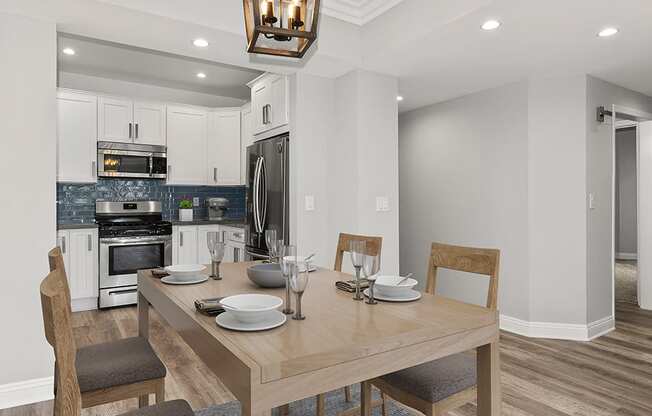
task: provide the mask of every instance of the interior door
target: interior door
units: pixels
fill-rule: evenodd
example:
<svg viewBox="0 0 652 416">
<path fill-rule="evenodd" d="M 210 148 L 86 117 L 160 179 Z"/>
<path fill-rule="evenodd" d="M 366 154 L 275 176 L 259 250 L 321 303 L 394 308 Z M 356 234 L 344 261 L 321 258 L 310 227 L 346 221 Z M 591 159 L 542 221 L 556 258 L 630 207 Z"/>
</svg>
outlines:
<svg viewBox="0 0 652 416">
<path fill-rule="evenodd" d="M 638 234 L 638 297 L 641 308 L 648 309 L 652 309 L 652 276 L 650 276 L 650 270 L 652 270 L 652 120 L 638 123 L 638 147 L 637 151 L 638 157 Z"/>
<path fill-rule="evenodd" d="M 142 102 L 136 101 L 133 105 L 133 112 L 134 130 L 133 135 L 135 143 L 158 145 L 166 145 L 166 108 L 165 104 L 149 102 Z"/>
<path fill-rule="evenodd" d="M 130 99 L 99 96 L 98 101 L 98 139 L 102 141 L 122 142 L 131 143 L 133 132 L 133 103 Z"/>
</svg>

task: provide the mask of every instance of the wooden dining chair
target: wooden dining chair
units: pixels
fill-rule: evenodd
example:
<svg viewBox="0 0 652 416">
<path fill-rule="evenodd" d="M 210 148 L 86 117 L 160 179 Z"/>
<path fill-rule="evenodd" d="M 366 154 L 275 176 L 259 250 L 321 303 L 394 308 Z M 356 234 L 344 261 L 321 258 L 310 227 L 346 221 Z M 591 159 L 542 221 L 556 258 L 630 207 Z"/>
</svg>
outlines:
<svg viewBox="0 0 652 416">
<path fill-rule="evenodd" d="M 362 383 L 363 387 L 362 397 L 369 399 L 371 386 L 373 385 L 392 398 L 429 416 L 438 416 L 459 407 L 476 398 L 477 365 L 476 358 L 473 354 L 466 352 L 446 357 L 393 373 Z M 436 287 L 437 269 L 442 268 L 488 276 L 489 280 L 486 307 L 496 311 L 500 252 L 496 249 L 473 248 L 433 243 L 430 254 L 426 293 L 435 294 Z"/>
<path fill-rule="evenodd" d="M 86 346 L 76 349 L 75 368 L 81 394 L 82 406 L 85 408 L 121 400 L 138 397 L 140 408 L 149 405 L 149 394 L 155 394 L 157 404 L 163 402 L 165 397 L 165 384 L 166 368 L 154 351 L 147 339 L 140 337 L 132 337 L 110 342 Z M 61 288 L 67 314 L 71 317 L 70 292 L 62 254 L 59 247 L 55 247 L 47 253 L 51 272 L 57 271 L 52 279 L 59 279 L 59 284 Z M 55 364 L 55 385 L 61 371 L 58 360 Z"/>
<path fill-rule="evenodd" d="M 49 344 L 53 347 L 57 364 L 58 376 L 55 381 L 54 416 L 80 416 L 84 398 L 81 390 L 76 367 L 76 350 L 72 330 L 71 315 L 69 311 L 67 286 L 64 282 L 65 278 L 61 269 L 55 268 L 42 282 L 40 286 L 41 301 L 45 336 Z M 182 400 L 174 400 L 138 409 L 124 414 L 123 416 L 195 416 L 188 403 Z"/>
</svg>

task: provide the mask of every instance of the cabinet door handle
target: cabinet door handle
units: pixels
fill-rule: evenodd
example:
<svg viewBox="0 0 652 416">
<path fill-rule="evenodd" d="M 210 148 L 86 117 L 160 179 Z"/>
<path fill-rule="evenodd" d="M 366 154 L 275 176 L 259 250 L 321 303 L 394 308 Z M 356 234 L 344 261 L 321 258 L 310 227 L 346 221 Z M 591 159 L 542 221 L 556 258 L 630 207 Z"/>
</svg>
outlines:
<svg viewBox="0 0 652 416">
<path fill-rule="evenodd" d="M 213 171 L 213 178 L 215 183 L 217 183 L 217 168 L 214 168 Z"/>
<path fill-rule="evenodd" d="M 179 232 L 180 242 L 180 246 L 183 246 L 183 232 L 181 231 Z"/>
<path fill-rule="evenodd" d="M 96 177 L 97 173 L 96 165 L 96 161 L 91 161 L 91 175 L 94 179 Z"/>
<path fill-rule="evenodd" d="M 262 124 L 265 125 L 266 125 L 266 106 L 263 106 L 262 109 Z"/>
<path fill-rule="evenodd" d="M 240 260 L 240 249 L 238 248 L 234 248 L 234 262 L 239 262 Z"/>
<path fill-rule="evenodd" d="M 272 108 L 271 104 L 267 104 L 268 110 L 267 118 L 268 124 L 272 124 L 273 115 L 272 112 Z"/>
<path fill-rule="evenodd" d="M 61 238 L 61 249 L 64 254 L 66 253 L 66 238 L 67 237 L 63 236 Z"/>
<path fill-rule="evenodd" d="M 135 123 L 135 139 L 138 139 L 139 137 L 139 124 L 137 123 Z"/>
<path fill-rule="evenodd" d="M 89 252 L 92 251 L 92 236 L 93 235 L 89 234 L 87 236 L 87 249 Z"/>
<path fill-rule="evenodd" d="M 129 138 L 133 138 L 133 126 L 131 122 L 129 124 Z"/>
</svg>

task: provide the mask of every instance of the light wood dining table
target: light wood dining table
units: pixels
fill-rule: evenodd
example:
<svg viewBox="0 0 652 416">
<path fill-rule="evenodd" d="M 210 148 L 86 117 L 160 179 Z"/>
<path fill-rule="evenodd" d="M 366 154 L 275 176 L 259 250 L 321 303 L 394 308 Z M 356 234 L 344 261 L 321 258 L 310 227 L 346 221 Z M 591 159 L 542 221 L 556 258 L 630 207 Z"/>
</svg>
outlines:
<svg viewBox="0 0 652 416">
<path fill-rule="evenodd" d="M 214 318 L 196 312 L 194 300 L 245 293 L 264 293 L 284 297 L 284 289 L 261 289 L 247 279 L 246 269 L 252 262 L 237 263 L 223 263 L 220 267 L 224 279 L 192 285 L 166 285 L 146 270 L 138 271 L 138 314 L 139 336 L 148 337 L 150 304 L 171 325 L 202 360 L 222 381 L 242 404 L 242 416 L 271 415 L 271 409 L 285 404 L 453 354 L 477 348 L 478 396 L 478 416 L 500 416 L 501 397 L 498 343 L 499 333 L 497 312 L 438 296 L 424 294 L 420 300 L 407 303 L 379 302 L 376 306 L 352 300 L 352 294 L 335 289 L 335 281 L 352 279 L 350 275 L 323 269 L 311 272 L 309 285 L 303 297 L 303 313 L 308 318 L 300 322 L 289 318 L 283 326 L 270 330 L 258 332 L 238 332 L 218 327 Z M 369 402 L 363 401 L 362 415 L 370 414 Z"/>
</svg>

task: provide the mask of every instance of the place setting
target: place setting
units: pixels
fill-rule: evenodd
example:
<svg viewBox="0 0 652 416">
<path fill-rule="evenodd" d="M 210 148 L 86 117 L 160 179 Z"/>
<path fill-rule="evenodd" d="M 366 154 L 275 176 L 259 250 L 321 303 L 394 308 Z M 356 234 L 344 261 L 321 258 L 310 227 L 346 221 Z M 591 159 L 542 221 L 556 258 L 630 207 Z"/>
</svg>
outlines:
<svg viewBox="0 0 652 416">
<path fill-rule="evenodd" d="M 152 272 L 152 276 L 160 277 L 162 283 L 172 285 L 192 285 L 206 282 L 209 277 L 217 280 L 221 280 L 220 265 L 225 253 L 225 245 L 223 233 L 216 231 L 207 232 L 206 244 L 211 258 L 211 266 L 210 275 L 205 274 L 206 266 L 199 264 L 180 264 L 167 266 L 162 269 L 157 269 Z"/>
</svg>

